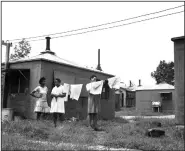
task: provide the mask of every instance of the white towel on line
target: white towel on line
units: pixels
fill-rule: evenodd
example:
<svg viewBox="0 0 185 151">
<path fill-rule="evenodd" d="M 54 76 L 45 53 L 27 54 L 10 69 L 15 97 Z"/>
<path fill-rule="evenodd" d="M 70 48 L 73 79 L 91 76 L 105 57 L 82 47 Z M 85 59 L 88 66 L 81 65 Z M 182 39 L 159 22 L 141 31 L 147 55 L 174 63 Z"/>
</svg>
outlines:
<svg viewBox="0 0 185 151">
<path fill-rule="evenodd" d="M 103 85 L 103 80 L 101 81 L 88 83 L 86 86 L 87 91 L 89 91 L 89 93 L 96 95 L 101 94 Z"/>
<path fill-rule="evenodd" d="M 120 85 L 121 79 L 118 77 L 111 77 L 113 78 L 109 78 L 108 81 L 109 86 L 112 90 L 112 88 L 116 89 L 120 89 Z"/>
<path fill-rule="evenodd" d="M 64 83 L 64 93 L 66 93 L 66 97 L 65 95 L 64 101 L 68 101 L 68 96 L 70 92 L 70 85 L 66 83 Z"/>
<path fill-rule="evenodd" d="M 73 99 L 78 100 L 80 96 L 83 84 L 74 84 L 76 85 L 71 85 L 70 88 L 70 98 Z"/>
</svg>

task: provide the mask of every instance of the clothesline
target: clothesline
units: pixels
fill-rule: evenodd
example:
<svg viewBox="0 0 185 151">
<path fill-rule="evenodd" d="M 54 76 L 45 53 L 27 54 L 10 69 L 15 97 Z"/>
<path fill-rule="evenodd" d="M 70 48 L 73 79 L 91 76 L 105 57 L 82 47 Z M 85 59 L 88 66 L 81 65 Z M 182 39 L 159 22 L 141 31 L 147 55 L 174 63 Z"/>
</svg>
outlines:
<svg viewBox="0 0 185 151">
<path fill-rule="evenodd" d="M 80 96 L 83 85 L 84 84 L 70 84 L 64 83 L 64 91 L 66 94 L 65 101 L 68 101 L 68 97 L 69 95 L 71 100 L 72 99 L 79 101 L 78 100 Z M 86 84 L 86 89 L 89 93 L 97 95 L 97 94 L 101 94 L 102 92 L 103 85 L 105 80 L 103 80 L 99 81 L 93 82 Z M 118 89 L 120 88 L 120 84 L 121 80 L 119 77 L 112 77 L 107 79 L 109 87 L 112 89 Z"/>
</svg>

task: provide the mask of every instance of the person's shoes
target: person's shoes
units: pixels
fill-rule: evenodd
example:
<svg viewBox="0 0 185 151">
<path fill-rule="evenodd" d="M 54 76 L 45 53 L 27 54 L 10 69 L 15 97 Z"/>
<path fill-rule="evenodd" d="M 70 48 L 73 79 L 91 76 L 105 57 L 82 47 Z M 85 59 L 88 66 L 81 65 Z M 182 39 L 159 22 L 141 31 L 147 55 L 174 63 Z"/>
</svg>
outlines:
<svg viewBox="0 0 185 151">
<path fill-rule="evenodd" d="M 93 129 L 94 129 L 94 126 L 91 125 L 90 127 Z"/>
<path fill-rule="evenodd" d="M 101 131 L 103 130 L 97 127 L 95 127 L 94 130 L 97 131 Z"/>
</svg>

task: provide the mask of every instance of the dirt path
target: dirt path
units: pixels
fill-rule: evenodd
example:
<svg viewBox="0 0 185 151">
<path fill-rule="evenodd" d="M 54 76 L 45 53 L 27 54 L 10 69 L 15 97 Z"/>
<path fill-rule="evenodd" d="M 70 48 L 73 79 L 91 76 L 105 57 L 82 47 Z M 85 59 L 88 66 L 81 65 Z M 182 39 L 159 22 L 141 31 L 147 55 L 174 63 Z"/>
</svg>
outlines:
<svg viewBox="0 0 185 151">
<path fill-rule="evenodd" d="M 45 141 L 38 141 L 28 140 L 29 142 L 36 143 L 40 143 L 46 145 L 53 144 L 51 145 L 56 145 L 60 148 L 62 148 L 62 146 L 69 147 L 70 145 L 70 148 L 74 148 L 74 149 L 80 146 L 86 148 L 88 148 L 90 150 L 106 150 L 115 151 L 113 150 L 117 151 L 115 150 L 122 151 L 142 151 L 140 150 L 133 149 L 121 148 L 109 148 L 101 145 L 93 146 L 79 144 L 65 143 L 61 143 L 59 144 L 51 142 Z"/>
<path fill-rule="evenodd" d="M 128 119 L 141 118 L 148 119 L 149 118 L 153 118 L 164 119 L 165 118 L 170 119 L 174 119 L 175 117 L 175 115 L 167 115 L 163 116 L 116 116 L 119 117 L 123 118 L 126 119 L 130 120 Z"/>
</svg>

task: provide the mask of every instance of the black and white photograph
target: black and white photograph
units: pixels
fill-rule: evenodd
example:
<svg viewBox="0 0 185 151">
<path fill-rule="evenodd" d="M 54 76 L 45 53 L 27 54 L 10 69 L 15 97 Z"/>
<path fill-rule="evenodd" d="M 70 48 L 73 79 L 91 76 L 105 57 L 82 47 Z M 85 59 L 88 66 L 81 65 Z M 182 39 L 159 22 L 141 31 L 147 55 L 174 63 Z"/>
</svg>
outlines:
<svg viewBox="0 0 185 151">
<path fill-rule="evenodd" d="M 141 151 L 184 151 L 184 145 L 184 20 L 184 1 L 178 1 L 1 1 L 1 122 L 1 149 L 5 151 L 12 150 L 80 150 Z"/>
</svg>

